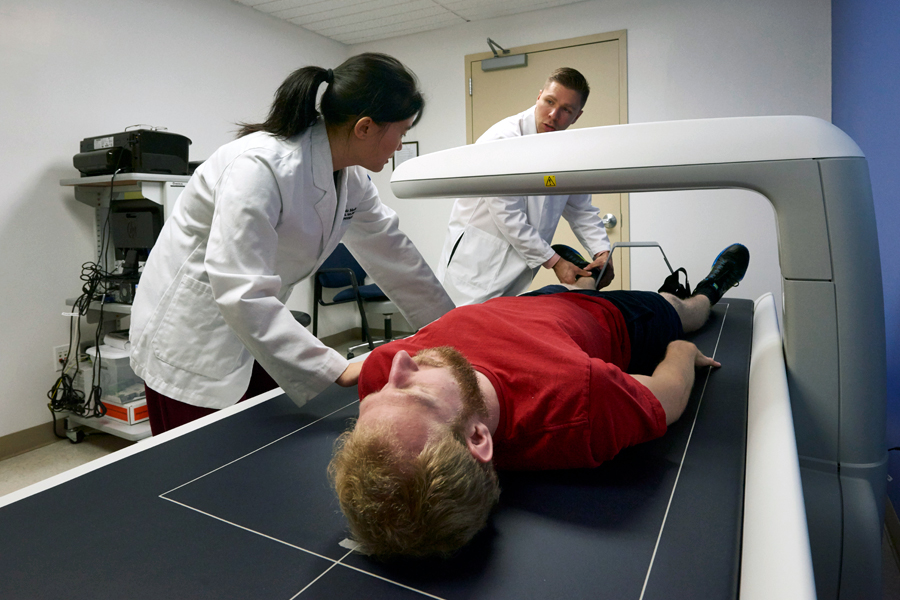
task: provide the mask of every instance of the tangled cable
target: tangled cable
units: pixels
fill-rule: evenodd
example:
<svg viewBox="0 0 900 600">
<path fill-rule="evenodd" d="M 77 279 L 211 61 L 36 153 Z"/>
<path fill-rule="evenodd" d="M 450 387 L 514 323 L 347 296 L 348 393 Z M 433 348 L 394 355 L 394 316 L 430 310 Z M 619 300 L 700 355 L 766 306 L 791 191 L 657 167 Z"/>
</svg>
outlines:
<svg viewBox="0 0 900 600">
<path fill-rule="evenodd" d="M 92 374 L 90 390 L 87 395 L 75 386 L 75 382 L 81 370 L 81 362 L 77 356 L 81 338 L 81 323 L 80 316 L 86 314 L 92 301 L 99 301 L 100 323 L 103 323 L 103 303 L 106 292 L 104 281 L 108 274 L 97 262 L 87 262 L 82 265 L 81 278 L 83 282 L 81 295 L 75 300 L 70 319 L 70 331 L 68 352 L 59 377 L 47 394 L 49 400 L 48 407 L 53 416 L 54 432 L 59 439 L 67 437 L 58 433 L 56 423 L 56 412 L 67 412 L 78 416 L 90 418 L 106 416 L 107 408 L 101 401 L 102 391 L 100 384 L 101 356 L 99 350 L 102 326 L 98 326 L 95 339 L 96 355 L 92 361 Z"/>
<path fill-rule="evenodd" d="M 48 407 L 53 417 L 54 434 L 61 439 L 67 437 L 58 433 L 56 422 L 56 412 L 68 412 L 82 417 L 97 418 L 105 416 L 107 411 L 106 406 L 101 402 L 102 394 L 100 379 L 102 360 L 100 349 L 103 324 L 104 305 L 108 289 L 105 283 L 110 274 L 103 266 L 108 255 L 110 239 L 109 224 L 116 178 L 122 170 L 118 164 L 110 180 L 110 190 L 106 218 L 102 228 L 97 261 L 82 264 L 80 279 L 84 282 L 82 286 L 82 294 L 75 300 L 70 318 L 70 331 L 68 352 L 62 366 L 62 372 L 47 395 L 49 400 Z M 96 330 L 95 339 L 96 355 L 92 361 L 92 374 L 90 390 L 88 394 L 76 388 L 74 384 L 81 370 L 78 356 L 81 340 L 81 316 L 86 315 L 93 301 L 99 302 L 99 324 Z M 68 375 L 70 364 L 74 366 L 74 372 Z"/>
</svg>

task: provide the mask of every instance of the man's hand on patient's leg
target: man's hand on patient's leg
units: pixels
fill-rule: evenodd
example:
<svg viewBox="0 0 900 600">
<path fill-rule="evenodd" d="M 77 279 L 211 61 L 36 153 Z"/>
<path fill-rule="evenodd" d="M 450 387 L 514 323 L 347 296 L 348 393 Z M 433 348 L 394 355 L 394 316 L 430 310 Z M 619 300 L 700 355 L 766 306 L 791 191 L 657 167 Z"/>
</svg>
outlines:
<svg viewBox="0 0 900 600">
<path fill-rule="evenodd" d="M 578 277 L 590 277 L 591 273 L 579 268 L 572 263 L 562 258 L 561 257 L 553 267 L 552 267 L 559 281 L 564 284 L 575 284 Z"/>
</svg>

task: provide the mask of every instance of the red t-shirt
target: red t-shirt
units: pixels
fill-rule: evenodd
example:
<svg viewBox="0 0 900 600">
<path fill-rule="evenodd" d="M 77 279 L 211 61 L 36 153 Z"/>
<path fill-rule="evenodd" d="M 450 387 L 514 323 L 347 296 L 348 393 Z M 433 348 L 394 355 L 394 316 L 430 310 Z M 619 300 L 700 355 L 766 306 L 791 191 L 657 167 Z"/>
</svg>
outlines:
<svg viewBox="0 0 900 600">
<path fill-rule="evenodd" d="M 630 359 L 630 343 L 622 314 L 608 301 L 575 292 L 531 297 L 505 297 L 458 308 L 420 330 L 416 335 L 376 348 L 364 362 L 359 379 L 360 400 L 386 385 L 394 353 L 404 349 L 412 356 L 421 349 L 452 345 L 492 382 L 500 401 L 500 421 L 494 436 L 494 464 L 500 469 L 556 469 L 594 467 L 614 456 L 623 448 L 659 437 L 666 432 L 665 411 L 649 390 L 624 372 Z"/>
</svg>

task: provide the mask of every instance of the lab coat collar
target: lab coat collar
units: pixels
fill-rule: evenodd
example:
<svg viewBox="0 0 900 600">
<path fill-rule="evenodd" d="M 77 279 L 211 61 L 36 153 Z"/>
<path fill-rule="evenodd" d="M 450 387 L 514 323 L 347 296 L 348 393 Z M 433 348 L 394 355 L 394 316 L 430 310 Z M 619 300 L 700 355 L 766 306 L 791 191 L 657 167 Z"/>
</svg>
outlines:
<svg viewBox="0 0 900 600">
<path fill-rule="evenodd" d="M 331 151 L 324 122 L 321 118 L 311 127 L 310 136 L 310 153 L 312 160 L 313 184 L 321 192 L 318 198 L 314 200 L 315 209 L 321 221 L 323 235 L 322 240 L 322 250 L 336 246 L 340 233 L 340 225 L 347 202 L 346 173 L 342 172 L 341 177 L 342 182 L 339 195 L 335 189 Z"/>
<path fill-rule="evenodd" d="M 520 114 L 522 123 L 521 126 L 522 135 L 530 135 L 537 134 L 535 113 L 536 109 L 536 105 Z"/>
<path fill-rule="evenodd" d="M 310 154 L 312 162 L 313 182 L 316 188 L 324 193 L 316 202 L 318 204 L 330 194 L 334 192 L 333 168 L 330 147 L 324 122 L 320 118 L 310 129 Z"/>
</svg>

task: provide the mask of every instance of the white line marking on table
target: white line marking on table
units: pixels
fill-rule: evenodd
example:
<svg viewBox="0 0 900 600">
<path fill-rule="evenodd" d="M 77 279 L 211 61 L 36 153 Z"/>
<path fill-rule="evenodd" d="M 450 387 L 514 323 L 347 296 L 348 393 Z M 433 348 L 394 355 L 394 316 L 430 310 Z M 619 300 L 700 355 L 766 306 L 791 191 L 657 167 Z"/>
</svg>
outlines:
<svg viewBox="0 0 900 600">
<path fill-rule="evenodd" d="M 679 466 L 659 532 L 644 581 L 639 599 L 643 600 L 664 529 L 678 483 L 683 466 L 703 400 L 710 375 L 712 371 L 712 367 L 708 367 L 700 397 L 688 437 Z M 717 339 L 711 358 L 715 358 L 730 305 L 724 302 L 725 310 Z"/>
<path fill-rule="evenodd" d="M 208 472 L 178 486 L 161 494 L 160 497 L 167 499 L 166 495 L 193 483 L 209 475 L 240 461 L 278 442 L 291 436 L 298 432 L 318 423 L 334 414 L 335 414 L 358 402 L 354 401 L 320 418 L 274 440 L 242 456 L 220 466 Z"/>
</svg>

